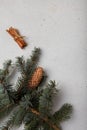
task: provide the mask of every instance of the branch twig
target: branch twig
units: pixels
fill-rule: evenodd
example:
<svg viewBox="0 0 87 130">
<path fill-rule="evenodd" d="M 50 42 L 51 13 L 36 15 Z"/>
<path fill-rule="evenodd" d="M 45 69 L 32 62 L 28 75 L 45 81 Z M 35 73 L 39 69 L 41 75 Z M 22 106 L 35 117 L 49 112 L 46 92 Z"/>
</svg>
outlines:
<svg viewBox="0 0 87 130">
<path fill-rule="evenodd" d="M 0 112 L 2 112 L 12 106 L 14 104 L 9 104 L 4 107 L 5 108 L 0 109 Z"/>
<path fill-rule="evenodd" d="M 52 123 L 47 117 L 42 117 L 40 118 L 44 121 L 51 127 L 55 130 L 60 130 L 57 126 Z M 30 108 L 31 112 L 39 116 L 41 115 L 40 112 L 39 112 L 36 110 L 32 108 Z"/>
</svg>

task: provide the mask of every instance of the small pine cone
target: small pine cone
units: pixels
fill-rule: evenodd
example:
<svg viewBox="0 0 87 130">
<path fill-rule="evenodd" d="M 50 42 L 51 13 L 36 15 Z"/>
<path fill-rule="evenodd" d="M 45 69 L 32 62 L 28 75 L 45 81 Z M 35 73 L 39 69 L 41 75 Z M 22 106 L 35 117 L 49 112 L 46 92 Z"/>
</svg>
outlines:
<svg viewBox="0 0 87 130">
<path fill-rule="evenodd" d="M 41 67 L 37 67 L 39 68 L 36 68 L 35 72 L 34 72 L 30 81 L 29 82 L 29 87 L 32 88 L 36 88 L 39 84 L 40 83 L 43 76 L 43 68 Z"/>
</svg>

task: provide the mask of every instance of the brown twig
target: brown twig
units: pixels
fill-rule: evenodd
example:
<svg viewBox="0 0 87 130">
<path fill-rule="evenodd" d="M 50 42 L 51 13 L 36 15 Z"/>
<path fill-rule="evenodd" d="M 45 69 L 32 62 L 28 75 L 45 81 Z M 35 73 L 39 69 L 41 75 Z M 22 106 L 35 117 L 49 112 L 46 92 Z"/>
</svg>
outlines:
<svg viewBox="0 0 87 130">
<path fill-rule="evenodd" d="M 0 112 L 2 112 L 13 105 L 14 104 L 9 104 L 4 107 L 5 108 L 0 109 Z"/>
<path fill-rule="evenodd" d="M 51 127 L 55 130 L 60 130 L 57 126 L 52 123 L 47 117 L 42 117 L 40 118 L 44 121 Z M 40 112 L 39 112 L 36 110 L 32 108 L 30 108 L 31 112 L 39 116 L 41 115 Z"/>
<path fill-rule="evenodd" d="M 12 27 L 10 27 L 10 28 L 6 30 L 14 39 L 18 44 L 21 48 L 23 48 L 27 45 L 23 38 L 24 37 L 20 35 L 17 29 L 16 29 Z"/>
</svg>

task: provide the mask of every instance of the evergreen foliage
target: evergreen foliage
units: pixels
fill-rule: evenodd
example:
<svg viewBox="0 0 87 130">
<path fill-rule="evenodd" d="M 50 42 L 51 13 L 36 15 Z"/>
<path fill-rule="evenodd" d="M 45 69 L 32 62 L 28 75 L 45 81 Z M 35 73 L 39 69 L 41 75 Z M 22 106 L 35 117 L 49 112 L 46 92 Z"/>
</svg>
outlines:
<svg viewBox="0 0 87 130">
<path fill-rule="evenodd" d="M 24 57 L 17 57 L 17 59 L 15 65 L 20 73 L 20 77 L 19 77 L 15 86 L 11 86 L 9 78 L 10 74 L 10 69 L 9 69 L 12 65 L 12 64 L 11 60 L 5 62 L 3 66 L 4 66 L 3 69 L 0 69 L 0 119 L 3 117 L 8 115 L 9 113 L 9 117 L 8 119 L 4 124 L 4 125 L 0 127 L 0 130 L 10 130 L 15 126 L 17 127 L 24 123 L 24 130 L 60 130 L 60 126 L 61 122 L 69 118 L 70 118 L 72 111 L 72 106 L 69 104 L 65 104 L 57 111 L 53 114 L 52 108 L 53 106 L 53 99 L 54 97 L 57 93 L 56 85 L 55 81 L 51 81 L 45 86 L 46 79 L 45 81 L 44 79 L 47 77 L 43 75 L 43 79 L 39 85 L 35 88 L 29 88 L 28 83 L 32 76 L 38 64 L 40 53 L 40 49 L 36 47 L 32 53 L 31 57 L 26 60 L 24 60 Z"/>
</svg>

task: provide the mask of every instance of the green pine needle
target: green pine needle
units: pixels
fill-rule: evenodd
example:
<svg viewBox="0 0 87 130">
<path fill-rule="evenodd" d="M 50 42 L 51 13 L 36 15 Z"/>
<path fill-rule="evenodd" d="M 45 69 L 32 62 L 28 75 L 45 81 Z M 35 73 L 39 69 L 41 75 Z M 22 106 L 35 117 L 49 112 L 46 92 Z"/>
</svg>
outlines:
<svg viewBox="0 0 87 130">
<path fill-rule="evenodd" d="M 53 117 L 57 122 L 61 122 L 66 120 L 70 118 L 72 113 L 72 105 L 66 103 L 66 104 L 63 105 L 59 110 L 54 113 Z"/>
<path fill-rule="evenodd" d="M 47 115 L 48 117 L 52 112 L 52 110 L 53 98 L 54 97 L 56 93 L 56 90 L 55 85 L 56 87 L 55 81 L 50 81 L 47 86 L 43 91 L 41 97 L 40 95 L 39 104 L 39 110 L 43 116 Z"/>
</svg>

